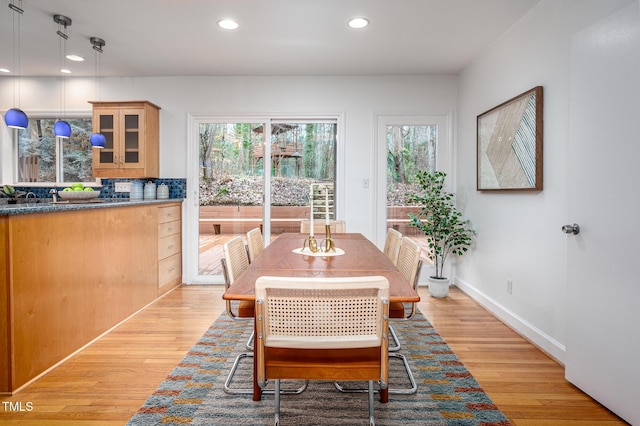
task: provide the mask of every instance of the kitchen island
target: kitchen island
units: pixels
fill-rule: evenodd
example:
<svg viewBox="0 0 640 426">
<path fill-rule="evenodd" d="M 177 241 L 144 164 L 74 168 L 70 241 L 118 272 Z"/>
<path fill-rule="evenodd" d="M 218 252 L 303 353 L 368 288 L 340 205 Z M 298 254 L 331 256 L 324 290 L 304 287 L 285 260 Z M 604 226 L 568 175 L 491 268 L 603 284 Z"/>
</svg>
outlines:
<svg viewBox="0 0 640 426">
<path fill-rule="evenodd" d="M 181 220 L 182 200 L 143 200 L 137 201 L 105 200 L 100 202 L 78 204 L 44 203 L 0 205 L 0 361 L 0 393 L 14 393 L 78 350 L 181 283 Z"/>
</svg>

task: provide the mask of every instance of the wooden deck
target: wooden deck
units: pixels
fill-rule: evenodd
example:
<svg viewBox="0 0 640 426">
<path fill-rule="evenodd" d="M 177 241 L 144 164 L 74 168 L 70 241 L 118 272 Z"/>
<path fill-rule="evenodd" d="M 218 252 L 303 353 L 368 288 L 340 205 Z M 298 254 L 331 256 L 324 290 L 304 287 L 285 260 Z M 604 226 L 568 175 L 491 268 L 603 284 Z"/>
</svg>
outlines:
<svg viewBox="0 0 640 426">
<path fill-rule="evenodd" d="M 243 234 L 201 234 L 199 240 L 199 275 L 222 275 L 221 260 L 223 256 L 223 252 L 222 248 L 225 242 L 237 235 L 246 236 Z M 423 249 L 423 262 L 430 264 L 431 262 L 428 258 L 427 254 L 428 247 L 426 237 L 416 236 L 411 236 Z M 276 238 L 276 235 L 271 238 Z"/>
</svg>

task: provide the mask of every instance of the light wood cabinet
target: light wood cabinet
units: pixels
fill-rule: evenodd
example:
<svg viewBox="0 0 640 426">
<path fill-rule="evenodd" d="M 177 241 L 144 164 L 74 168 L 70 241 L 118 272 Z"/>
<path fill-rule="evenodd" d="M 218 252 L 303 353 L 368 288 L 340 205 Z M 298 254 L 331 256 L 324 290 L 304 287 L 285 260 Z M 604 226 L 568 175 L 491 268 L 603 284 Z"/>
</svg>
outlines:
<svg viewBox="0 0 640 426">
<path fill-rule="evenodd" d="M 182 276 L 181 263 L 181 205 L 168 206 L 158 207 L 158 293 L 161 294 L 180 284 Z"/>
<path fill-rule="evenodd" d="M 130 101 L 106 102 L 91 101 L 93 108 L 93 132 L 104 134 L 106 141 L 106 146 L 102 149 L 94 149 L 92 161 L 93 176 L 99 178 L 159 178 L 159 107 L 147 101 Z"/>
<path fill-rule="evenodd" d="M 181 283 L 181 202 L 169 202 L 69 210 L 44 213 L 0 216 L 0 393 L 14 392 L 65 358 Z"/>
</svg>

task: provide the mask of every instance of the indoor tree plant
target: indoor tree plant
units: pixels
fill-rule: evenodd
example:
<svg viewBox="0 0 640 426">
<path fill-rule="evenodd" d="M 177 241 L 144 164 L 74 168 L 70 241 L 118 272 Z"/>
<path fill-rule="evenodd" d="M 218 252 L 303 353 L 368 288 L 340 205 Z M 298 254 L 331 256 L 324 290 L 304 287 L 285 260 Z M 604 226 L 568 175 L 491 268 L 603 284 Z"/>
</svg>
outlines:
<svg viewBox="0 0 640 426">
<path fill-rule="evenodd" d="M 456 255 L 460 256 L 467 252 L 471 244 L 475 231 L 470 228 L 468 220 L 463 220 L 461 212 L 457 210 L 454 200 L 454 194 L 443 190 L 446 173 L 439 171 L 432 172 L 421 171 L 417 173 L 418 181 L 422 190 L 422 194 L 415 194 L 410 196 L 411 201 L 421 205 L 421 210 L 418 215 L 409 212 L 410 226 L 417 228 L 424 233 L 427 238 L 429 249 L 428 257 L 434 262 L 435 275 L 429 277 L 429 290 L 431 295 L 435 297 L 444 297 L 448 294 L 449 286 L 449 278 L 443 276 L 443 269 L 449 255 Z"/>
</svg>

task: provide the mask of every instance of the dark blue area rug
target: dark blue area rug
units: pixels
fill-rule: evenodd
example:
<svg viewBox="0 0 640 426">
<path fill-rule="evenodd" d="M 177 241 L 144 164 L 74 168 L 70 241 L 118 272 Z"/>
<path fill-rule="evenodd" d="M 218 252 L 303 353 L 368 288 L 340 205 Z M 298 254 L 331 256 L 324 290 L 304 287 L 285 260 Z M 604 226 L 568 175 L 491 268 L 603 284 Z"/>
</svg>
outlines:
<svg viewBox="0 0 640 426">
<path fill-rule="evenodd" d="M 262 401 L 254 402 L 251 395 L 228 395 L 223 390 L 223 384 L 237 354 L 246 351 L 245 344 L 252 330 L 252 322 L 231 320 L 224 314 L 216 320 L 175 369 L 130 420 L 127 425 L 268 425 L 273 424 L 273 395 L 264 395 Z M 418 386 L 417 393 L 410 395 L 390 395 L 388 404 L 380 404 L 377 394 L 375 400 L 375 417 L 377 425 L 467 425 L 471 426 L 510 425 L 509 421 L 490 399 L 442 338 L 422 314 L 418 313 L 410 322 L 392 322 L 402 344 L 401 352 L 407 357 Z M 336 390 L 333 383 L 311 381 L 306 391 L 298 395 L 282 395 L 281 400 L 281 425 L 368 425 L 368 410 L 367 395 L 363 393 L 342 393 Z M 402 388 L 410 385 L 401 360 L 397 358 L 390 358 L 389 388 Z M 250 388 L 252 381 L 252 358 L 244 358 L 231 384 L 231 388 Z"/>
</svg>

